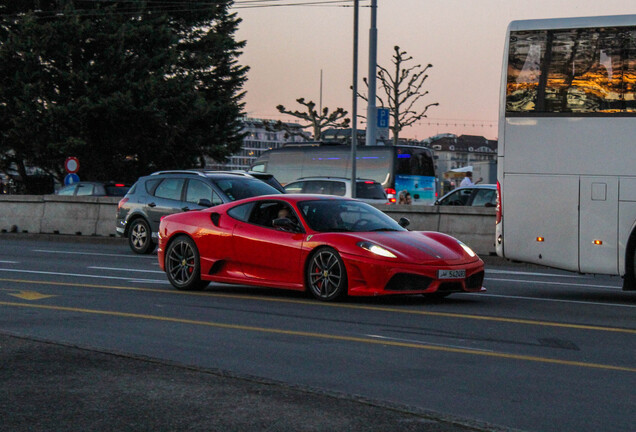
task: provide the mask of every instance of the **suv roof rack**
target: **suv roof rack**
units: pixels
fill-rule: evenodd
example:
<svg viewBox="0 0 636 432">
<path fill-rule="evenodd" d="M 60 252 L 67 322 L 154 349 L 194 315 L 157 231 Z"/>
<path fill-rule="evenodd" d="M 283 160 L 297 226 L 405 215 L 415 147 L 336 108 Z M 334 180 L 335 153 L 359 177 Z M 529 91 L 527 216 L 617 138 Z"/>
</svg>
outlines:
<svg viewBox="0 0 636 432">
<path fill-rule="evenodd" d="M 301 177 L 294 181 L 302 180 L 306 180 L 325 179 L 348 180 L 352 180 L 348 177 L 330 176 L 309 176 L 305 177 Z M 378 182 L 372 179 L 367 179 L 358 177 L 357 176 L 356 181 L 371 181 Z"/>
<path fill-rule="evenodd" d="M 203 169 L 194 169 L 190 170 L 166 170 L 154 172 L 150 175 L 178 174 L 192 174 L 204 177 L 208 174 L 214 173 L 223 174 L 234 175 L 248 177 L 253 177 L 249 174 L 244 172 L 236 171 L 223 171 Z"/>
</svg>

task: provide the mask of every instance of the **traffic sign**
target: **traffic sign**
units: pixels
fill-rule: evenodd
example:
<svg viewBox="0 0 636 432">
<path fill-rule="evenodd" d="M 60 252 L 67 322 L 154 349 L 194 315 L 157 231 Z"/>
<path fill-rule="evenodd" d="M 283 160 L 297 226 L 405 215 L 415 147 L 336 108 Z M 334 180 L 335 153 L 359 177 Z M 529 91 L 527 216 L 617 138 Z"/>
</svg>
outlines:
<svg viewBox="0 0 636 432">
<path fill-rule="evenodd" d="M 387 108 L 378 108 L 377 111 L 377 127 L 380 129 L 384 129 L 389 128 L 389 109 Z"/>
<path fill-rule="evenodd" d="M 73 174 L 79 171 L 79 160 L 75 157 L 68 157 L 65 161 L 65 169 L 69 174 Z"/>
<path fill-rule="evenodd" d="M 66 175 L 64 179 L 64 184 L 67 185 L 71 185 L 79 182 L 80 180 L 79 176 L 77 174 L 73 173 L 70 173 Z"/>
</svg>

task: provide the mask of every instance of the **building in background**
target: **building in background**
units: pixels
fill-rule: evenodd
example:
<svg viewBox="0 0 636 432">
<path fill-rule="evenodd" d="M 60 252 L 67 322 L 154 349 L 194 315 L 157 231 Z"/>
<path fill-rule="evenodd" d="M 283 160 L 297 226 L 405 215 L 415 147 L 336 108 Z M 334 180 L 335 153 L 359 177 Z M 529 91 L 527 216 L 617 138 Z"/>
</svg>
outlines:
<svg viewBox="0 0 636 432">
<path fill-rule="evenodd" d="M 436 171 L 439 182 L 440 193 L 445 193 L 460 185 L 455 180 L 446 178 L 444 174 L 454 169 L 470 166 L 474 167 L 474 180 L 483 176 L 483 183 L 492 183 L 496 182 L 497 141 L 488 139 L 482 136 L 443 134 L 428 139 L 422 142 L 433 150 L 436 167 Z"/>
<path fill-rule="evenodd" d="M 206 169 L 219 170 L 248 170 L 252 162 L 265 151 L 275 148 L 281 147 L 283 144 L 291 142 L 303 142 L 309 140 L 309 134 L 304 138 L 300 136 L 290 136 L 284 131 L 273 131 L 265 126 L 269 123 L 274 123 L 274 121 L 268 120 L 244 117 L 243 120 L 243 128 L 242 132 L 246 133 L 241 150 L 237 153 L 228 157 L 226 160 L 221 162 L 210 159 L 206 164 Z M 300 133 L 303 130 L 300 125 L 293 123 L 287 123 L 291 128 L 297 128 Z"/>
</svg>

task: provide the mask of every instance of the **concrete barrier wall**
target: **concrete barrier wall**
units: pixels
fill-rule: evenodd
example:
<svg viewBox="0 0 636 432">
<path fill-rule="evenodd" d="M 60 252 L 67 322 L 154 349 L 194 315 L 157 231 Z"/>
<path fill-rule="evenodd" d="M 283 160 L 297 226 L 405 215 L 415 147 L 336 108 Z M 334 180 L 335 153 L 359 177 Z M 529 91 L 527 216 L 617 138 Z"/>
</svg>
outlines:
<svg viewBox="0 0 636 432">
<path fill-rule="evenodd" d="M 0 200 L 0 232 L 47 233 L 101 236 L 115 236 L 115 227 L 116 209 L 120 198 L 114 197 L 77 197 L 50 195 L 39 196 L 19 195 L 1 195 Z"/>
<path fill-rule="evenodd" d="M 416 206 L 396 205 L 394 206 L 375 206 L 397 221 L 402 217 L 408 218 L 411 222 L 408 228 L 417 231 L 439 231 L 455 237 L 465 243 L 480 254 L 495 254 L 495 226 L 496 208 L 449 206 Z"/>
<path fill-rule="evenodd" d="M 0 232 L 51 233 L 96 236 L 115 236 L 115 227 L 116 209 L 120 198 L 114 197 L 71 197 L 51 195 L 40 196 L 20 195 L 0 195 Z M 387 206 L 375 206 L 396 220 L 406 216 L 411 222 L 409 229 L 420 231 L 439 231 L 453 236 L 463 241 L 480 254 L 495 254 L 495 208 L 474 208 L 435 206 L 407 206 L 403 205 Z"/>
</svg>

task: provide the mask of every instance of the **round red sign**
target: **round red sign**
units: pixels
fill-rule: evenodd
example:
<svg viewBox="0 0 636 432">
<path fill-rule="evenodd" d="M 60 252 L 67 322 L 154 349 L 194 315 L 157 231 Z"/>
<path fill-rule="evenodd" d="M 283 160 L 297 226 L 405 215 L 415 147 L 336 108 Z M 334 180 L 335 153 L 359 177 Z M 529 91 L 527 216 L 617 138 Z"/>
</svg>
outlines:
<svg viewBox="0 0 636 432">
<path fill-rule="evenodd" d="M 65 168 L 67 172 L 71 174 L 76 173 L 79 169 L 79 160 L 75 157 L 68 157 L 65 161 Z"/>
</svg>

